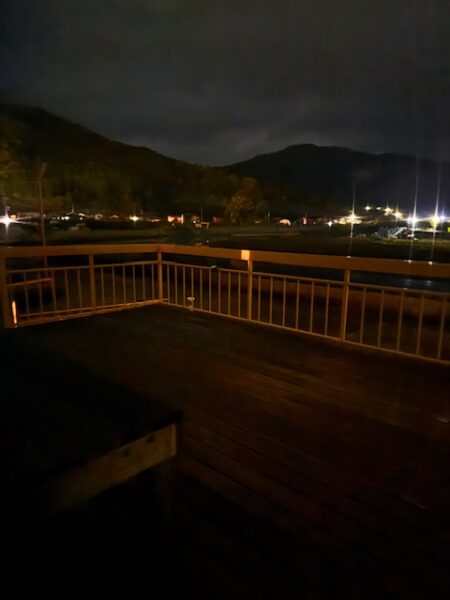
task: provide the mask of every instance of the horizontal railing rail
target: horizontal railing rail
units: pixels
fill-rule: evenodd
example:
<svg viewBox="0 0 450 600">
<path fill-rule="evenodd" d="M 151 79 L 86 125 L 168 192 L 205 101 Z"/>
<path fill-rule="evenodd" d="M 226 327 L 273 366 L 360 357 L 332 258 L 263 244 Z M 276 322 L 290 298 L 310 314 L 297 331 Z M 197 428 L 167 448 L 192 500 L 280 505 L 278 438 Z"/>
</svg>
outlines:
<svg viewBox="0 0 450 600">
<path fill-rule="evenodd" d="M 101 245 L 0 248 L 0 302 L 3 327 L 43 322 L 158 303 L 222 316 L 336 340 L 344 343 L 412 356 L 443 363 L 450 363 L 450 287 L 450 264 L 386 259 L 298 254 L 162 244 Z"/>
</svg>

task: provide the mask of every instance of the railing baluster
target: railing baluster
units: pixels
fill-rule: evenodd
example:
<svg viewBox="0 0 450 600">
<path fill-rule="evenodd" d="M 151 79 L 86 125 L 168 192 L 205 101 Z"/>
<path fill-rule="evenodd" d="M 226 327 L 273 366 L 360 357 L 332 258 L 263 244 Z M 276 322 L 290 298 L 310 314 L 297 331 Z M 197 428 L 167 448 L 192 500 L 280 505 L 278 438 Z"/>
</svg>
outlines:
<svg viewBox="0 0 450 600">
<path fill-rule="evenodd" d="M 68 274 L 67 269 L 64 269 L 64 275 L 65 289 L 66 305 L 66 309 L 70 311 L 71 306 L 70 299 L 70 290 L 69 285 Z"/>
<path fill-rule="evenodd" d="M 253 260 L 251 256 L 251 252 L 248 252 L 247 263 L 247 318 L 250 322 L 253 317 L 252 313 L 253 309 Z"/>
<path fill-rule="evenodd" d="M 158 249 L 157 256 L 157 275 L 158 281 L 157 279 L 158 287 L 157 285 L 158 291 L 158 298 L 159 302 L 163 302 L 164 298 L 163 281 L 163 259 L 162 252 Z"/>
<path fill-rule="evenodd" d="M 400 298 L 399 313 L 397 328 L 396 345 L 396 350 L 399 351 L 401 342 L 402 325 L 403 317 L 404 302 L 405 290 L 401 290 Z"/>
<path fill-rule="evenodd" d="M 311 283 L 311 292 L 310 309 L 309 330 L 311 332 L 313 331 L 313 327 L 314 309 L 314 301 L 315 285 L 314 281 L 312 282 Z"/>
<path fill-rule="evenodd" d="M 170 275 L 170 267 L 167 263 L 166 268 L 166 283 L 167 293 L 168 303 L 171 303 L 171 294 Z"/>
<path fill-rule="evenodd" d="M 154 264 L 151 264 L 151 282 L 152 298 L 150 299 L 154 300 L 156 299 L 156 295 L 155 290 L 156 286 L 155 277 L 155 268 Z"/>
<path fill-rule="evenodd" d="M 232 272 L 228 271 L 228 315 L 232 314 L 231 313 L 231 273 Z"/>
<path fill-rule="evenodd" d="M 77 275 L 77 284 L 78 296 L 79 308 L 82 308 L 83 304 L 82 295 L 81 279 L 81 275 L 80 268 L 78 268 L 76 269 Z"/>
<path fill-rule="evenodd" d="M 200 304 L 200 309 L 203 310 L 203 267 L 200 267 L 199 272 L 199 286 Z"/>
<path fill-rule="evenodd" d="M 218 313 L 221 313 L 221 272 L 219 268 L 218 275 Z"/>
<path fill-rule="evenodd" d="M 132 273 L 133 291 L 133 300 L 135 304 L 137 302 L 136 287 L 136 279 L 135 270 L 135 266 L 133 263 L 132 268 Z"/>
<path fill-rule="evenodd" d="M 95 312 L 97 302 L 96 293 L 95 270 L 94 256 L 91 253 L 88 258 L 89 272 L 89 284 L 90 300 L 91 310 Z"/>
<path fill-rule="evenodd" d="M 258 275 L 258 289 L 257 308 L 257 320 L 260 321 L 261 321 L 261 282 L 262 280 L 261 275 Z"/>
<path fill-rule="evenodd" d="M 330 290 L 330 285 L 328 282 L 326 285 L 326 294 L 325 307 L 324 328 L 324 335 L 328 337 L 328 330 L 329 310 Z"/>
<path fill-rule="evenodd" d="M 55 271 L 51 270 L 51 288 L 52 298 L 53 310 L 56 315 L 57 312 L 57 302 L 56 293 L 55 278 L 56 276 Z"/>
<path fill-rule="evenodd" d="M 116 293 L 115 274 L 115 268 L 116 267 L 112 266 L 112 283 L 113 301 L 113 305 L 117 304 L 116 303 Z"/>
<path fill-rule="evenodd" d="M 283 296 L 282 315 L 282 324 L 283 328 L 285 326 L 286 316 L 286 278 L 284 278 L 283 281 Z"/>
<path fill-rule="evenodd" d="M 417 338 L 416 349 L 415 354 L 418 355 L 420 354 L 420 350 L 422 335 L 422 330 L 423 318 L 425 299 L 425 295 L 422 293 L 421 295 L 419 312 L 418 323 L 418 329 Z"/>
<path fill-rule="evenodd" d="M 25 285 L 24 287 L 25 303 L 25 308 L 26 314 L 29 314 L 30 312 L 29 296 L 29 292 L 28 285 Z M 27 280 L 27 274 L 25 273 L 23 273 L 23 281 L 26 282 Z"/>
<path fill-rule="evenodd" d="M 144 302 L 146 299 L 146 294 L 145 275 L 145 266 L 143 263 L 141 266 L 141 271 L 142 291 L 142 298 Z"/>
<path fill-rule="evenodd" d="M 441 313 L 439 332 L 436 357 L 439 361 L 442 356 L 442 352 L 444 335 L 444 331 L 446 316 L 446 311 L 447 297 L 443 298 Z"/>
<path fill-rule="evenodd" d="M 209 274 L 209 312 L 212 312 L 212 273 L 210 269 L 208 270 Z"/>
<path fill-rule="evenodd" d="M 342 293 L 341 315 L 340 332 L 340 340 L 345 341 L 346 339 L 347 323 L 349 292 L 351 273 L 350 269 L 345 269 L 344 273 Z"/>
<path fill-rule="evenodd" d="M 377 337 L 377 347 L 381 347 L 382 333 L 383 320 L 384 310 L 384 302 L 385 292 L 383 288 L 381 291 L 380 303 L 379 316 L 378 324 Z"/>
<path fill-rule="evenodd" d="M 6 329 L 14 326 L 12 321 L 12 317 L 10 307 L 10 296 L 7 285 L 10 281 L 8 277 L 7 270 L 7 264 L 5 256 L 0 255 L 0 314 L 2 322 L 2 327 Z"/>
<path fill-rule="evenodd" d="M 194 269 L 195 268 L 191 267 L 191 294 L 192 301 L 191 299 L 192 307 L 193 307 L 195 303 L 195 295 L 194 276 Z"/>
<path fill-rule="evenodd" d="M 295 318 L 295 328 L 298 329 L 299 327 L 299 313 L 300 293 L 300 280 L 297 280 L 296 287 L 296 297 Z"/>
<path fill-rule="evenodd" d="M 43 298 L 42 283 L 43 282 L 39 281 L 38 288 L 39 305 L 39 309 L 41 314 L 44 312 L 43 307 Z M 39 270 L 38 275 L 39 280 L 43 279 L 42 278 L 42 272 L 40 271 Z"/>
<path fill-rule="evenodd" d="M 106 302 L 105 297 L 105 291 L 104 272 L 104 267 L 102 266 L 101 265 L 100 270 L 101 286 L 102 306 L 105 306 Z"/>
<path fill-rule="evenodd" d="M 238 287 L 237 306 L 237 311 L 238 315 L 237 315 L 240 319 L 241 315 L 241 272 L 238 272 Z"/>
<path fill-rule="evenodd" d="M 126 289 L 126 283 L 125 266 L 122 266 L 122 279 L 123 297 L 123 303 L 125 304 L 127 300 Z"/>
<path fill-rule="evenodd" d="M 178 266 L 176 263 L 174 266 L 174 280 L 175 300 L 175 304 L 178 305 Z"/>
<path fill-rule="evenodd" d="M 269 321 L 270 325 L 272 323 L 273 309 L 273 277 L 274 276 L 270 275 L 270 291 L 269 310 Z"/>
<path fill-rule="evenodd" d="M 183 305 L 185 308 L 186 304 L 186 268 L 183 264 L 182 269 L 182 276 L 183 292 L 182 297 L 183 295 Z"/>
<path fill-rule="evenodd" d="M 360 344 L 363 344 L 364 337 L 365 319 L 365 312 L 366 302 L 367 288 L 364 287 L 363 290 L 362 300 L 361 307 L 360 328 L 359 341 Z"/>
</svg>

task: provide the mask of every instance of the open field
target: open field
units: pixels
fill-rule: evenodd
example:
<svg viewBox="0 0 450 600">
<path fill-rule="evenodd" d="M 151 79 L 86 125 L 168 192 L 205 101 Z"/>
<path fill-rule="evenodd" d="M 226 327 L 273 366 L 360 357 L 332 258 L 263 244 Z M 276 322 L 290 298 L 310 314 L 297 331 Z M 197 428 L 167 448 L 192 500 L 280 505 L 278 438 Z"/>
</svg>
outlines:
<svg viewBox="0 0 450 600">
<path fill-rule="evenodd" d="M 227 233 L 218 229 L 211 230 L 209 241 L 211 246 L 216 246 L 236 248 L 245 248 L 253 250 L 281 251 L 314 254 L 343 255 L 420 260 L 434 260 L 438 262 L 450 262 L 450 239 L 438 240 L 433 244 L 431 240 L 425 239 L 411 241 L 407 240 L 391 240 L 378 238 L 372 235 L 365 236 L 355 235 L 351 241 L 348 232 L 344 227 L 332 231 L 308 228 L 295 232 L 263 233 L 256 235 L 252 232 L 247 233 L 244 227 L 242 230 Z"/>
<path fill-rule="evenodd" d="M 355 236 L 350 240 L 348 228 L 335 226 L 332 230 L 315 227 L 286 228 L 273 224 L 269 225 L 237 226 L 213 226 L 206 230 L 200 230 L 189 226 L 173 227 L 165 225 L 159 227 L 128 229 L 112 229 L 92 230 L 88 228 L 77 230 L 50 230 L 47 235 L 47 244 L 120 243 L 149 243 L 155 241 L 184 244 L 199 244 L 217 247 L 240 248 L 255 250 L 282 251 L 300 253 L 406 259 L 443 262 L 450 262 L 450 239 L 437 239 L 434 244 L 429 239 L 405 240 L 382 239 L 372 235 L 365 235 L 355 232 Z M 19 232 L 17 227 L 10 227 L 8 243 L 17 245 L 40 244 L 39 237 L 36 230 Z M 5 243 L 4 229 L 0 227 L 0 245 Z"/>
</svg>

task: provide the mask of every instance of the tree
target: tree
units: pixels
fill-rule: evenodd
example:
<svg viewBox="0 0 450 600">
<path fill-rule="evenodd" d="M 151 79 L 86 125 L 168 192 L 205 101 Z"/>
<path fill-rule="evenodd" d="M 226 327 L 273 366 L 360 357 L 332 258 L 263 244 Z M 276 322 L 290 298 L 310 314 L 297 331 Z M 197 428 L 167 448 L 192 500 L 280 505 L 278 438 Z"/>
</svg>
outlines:
<svg viewBox="0 0 450 600">
<path fill-rule="evenodd" d="M 243 224 L 254 220 L 264 209 L 262 199 L 262 195 L 259 183 L 256 179 L 249 177 L 244 177 L 240 182 L 240 187 L 233 195 L 225 210 L 225 215 L 232 223 Z"/>
</svg>

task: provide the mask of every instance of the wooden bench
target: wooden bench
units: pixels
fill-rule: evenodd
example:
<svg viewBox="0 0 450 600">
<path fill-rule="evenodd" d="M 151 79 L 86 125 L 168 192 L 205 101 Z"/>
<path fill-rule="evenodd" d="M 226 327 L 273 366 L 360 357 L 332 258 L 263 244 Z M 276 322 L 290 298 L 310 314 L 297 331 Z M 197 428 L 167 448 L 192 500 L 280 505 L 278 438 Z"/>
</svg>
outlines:
<svg viewBox="0 0 450 600">
<path fill-rule="evenodd" d="M 0 407 L 1 435 L 4 448 L 2 455 L 3 482 L 1 495 L 9 504 L 13 512 L 33 518 L 51 513 L 73 509 L 115 486 L 147 470 L 170 460 L 176 453 L 176 424 L 180 415 L 174 407 L 155 402 L 150 396 L 136 393 L 123 386 L 95 375 L 76 362 L 60 356 L 45 345 L 45 326 L 41 326 L 43 335 L 38 344 L 29 337 L 26 330 L 18 329 L 0 332 L 0 378 L 2 382 Z M 167 469 L 158 468 L 158 479 L 167 479 Z M 158 487 L 167 491 L 167 481 Z M 162 506 L 167 505 L 167 498 L 163 498 Z"/>
</svg>

